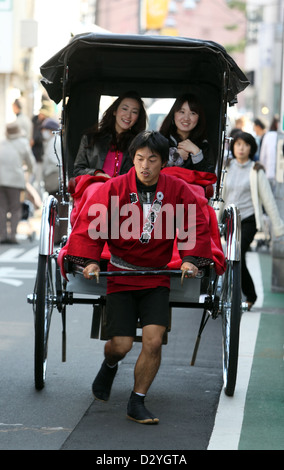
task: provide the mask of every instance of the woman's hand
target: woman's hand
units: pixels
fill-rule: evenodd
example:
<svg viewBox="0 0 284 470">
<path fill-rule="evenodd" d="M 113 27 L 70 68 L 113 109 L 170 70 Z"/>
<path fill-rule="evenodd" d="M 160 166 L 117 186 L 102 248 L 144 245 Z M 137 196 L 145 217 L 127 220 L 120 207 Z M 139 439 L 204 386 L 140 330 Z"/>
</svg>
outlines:
<svg viewBox="0 0 284 470">
<path fill-rule="evenodd" d="M 195 155 L 200 151 L 199 147 L 194 144 L 190 139 L 186 139 L 178 144 L 178 150 L 183 160 L 187 160 L 189 157 L 190 152 L 191 154 Z"/>
</svg>

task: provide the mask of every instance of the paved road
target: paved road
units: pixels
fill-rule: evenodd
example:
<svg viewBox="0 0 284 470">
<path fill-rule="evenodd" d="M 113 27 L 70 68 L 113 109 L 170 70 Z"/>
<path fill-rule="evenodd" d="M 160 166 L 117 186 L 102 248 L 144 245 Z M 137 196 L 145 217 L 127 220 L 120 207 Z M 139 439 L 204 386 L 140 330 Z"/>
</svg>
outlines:
<svg viewBox="0 0 284 470">
<path fill-rule="evenodd" d="M 37 242 L 22 241 L 19 247 L 0 246 L 0 279 L 1 301 L 0 338 L 1 368 L 0 395 L 0 449 L 14 450 L 21 449 L 114 449 L 161 449 L 206 449 L 213 427 L 222 384 L 221 351 L 221 320 L 210 320 L 205 330 L 195 367 L 189 365 L 201 314 L 200 310 L 175 309 L 173 313 L 173 323 L 168 345 L 164 346 L 162 364 L 158 375 L 150 390 L 147 404 L 161 418 L 158 426 L 143 426 L 126 419 L 126 405 L 132 386 L 133 368 L 141 344 L 136 344 L 125 360 L 121 363 L 110 401 L 106 404 L 94 401 L 91 392 L 91 384 L 103 358 L 103 341 L 90 340 L 91 310 L 89 306 L 72 306 L 67 309 L 67 363 L 61 363 L 61 319 L 56 310 L 53 315 L 50 334 L 47 379 L 45 389 L 40 392 L 35 391 L 33 381 L 33 315 L 31 306 L 26 303 L 26 295 L 33 291 L 34 277 L 36 270 Z"/>
<path fill-rule="evenodd" d="M 87 311 L 80 315 L 79 310 L 70 310 L 69 327 L 68 364 L 61 363 L 61 318 L 54 312 L 51 328 L 50 337 L 48 378 L 48 387 L 41 393 L 35 392 L 33 375 L 34 339 L 33 314 L 31 306 L 26 301 L 27 294 L 33 292 L 34 278 L 36 270 L 37 248 L 36 244 L 22 242 L 20 247 L 8 249 L 8 247 L 0 246 L 0 284 L 1 306 L 0 329 L 0 364 L 1 370 L 0 393 L 0 449 L 59 449 L 92 402 L 90 391 L 90 357 L 95 357 L 100 351 L 100 344 L 89 340 L 91 316 Z"/>
<path fill-rule="evenodd" d="M 47 384 L 42 392 L 35 392 L 33 381 L 33 347 L 34 337 L 32 308 L 26 301 L 26 294 L 32 293 L 37 259 L 37 242 L 22 241 L 19 247 L 0 246 L 0 294 L 1 304 L 0 327 L 0 449 L 14 450 L 89 449 L 102 451 L 106 457 L 111 449 L 114 454 L 133 449 L 142 454 L 147 450 L 155 454 L 168 452 L 181 453 L 192 449 L 225 450 L 284 450 L 283 405 L 284 376 L 283 372 L 284 294 L 273 294 L 270 289 L 271 269 L 271 257 L 268 253 L 258 254 L 251 251 L 249 263 L 257 283 L 258 301 L 252 311 L 242 315 L 239 366 L 236 390 L 233 398 L 226 397 L 222 390 L 221 349 L 221 321 L 209 320 L 203 335 L 195 368 L 189 365 L 200 318 L 200 311 L 177 309 L 173 312 L 173 326 L 168 345 L 164 347 L 162 363 L 159 373 L 150 390 L 147 400 L 148 406 L 161 418 L 158 426 L 143 426 L 126 419 L 126 405 L 132 386 L 133 368 L 140 346 L 138 342 L 120 366 L 110 401 L 106 404 L 94 401 L 91 392 L 91 384 L 103 358 L 103 342 L 90 339 L 91 311 L 89 306 L 68 306 L 67 337 L 67 363 L 61 363 L 61 320 L 56 310 L 53 316 L 50 334 Z"/>
<path fill-rule="evenodd" d="M 148 394 L 147 403 L 150 409 L 154 411 L 160 419 L 159 426 L 142 426 L 126 419 L 126 405 L 132 387 L 133 369 L 140 347 L 138 343 L 121 365 L 113 387 L 111 398 L 107 404 L 96 401 L 92 404 L 76 428 L 63 445 L 63 449 L 140 450 L 173 450 L 207 449 L 214 422 L 216 410 L 222 385 L 221 356 L 221 339 L 219 322 L 212 321 L 204 335 L 203 341 L 195 367 L 189 366 L 194 337 L 193 333 L 197 330 L 200 312 L 194 311 L 188 312 L 183 309 L 178 309 L 173 312 L 173 329 L 169 336 L 169 344 L 164 347 L 162 364 L 159 373 Z"/>
</svg>

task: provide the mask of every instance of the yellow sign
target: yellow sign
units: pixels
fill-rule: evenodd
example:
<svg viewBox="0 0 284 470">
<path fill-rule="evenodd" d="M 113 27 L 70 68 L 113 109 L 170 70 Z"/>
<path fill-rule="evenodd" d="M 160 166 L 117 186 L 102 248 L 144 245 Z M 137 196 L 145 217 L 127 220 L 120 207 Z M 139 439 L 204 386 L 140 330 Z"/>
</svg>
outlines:
<svg viewBox="0 0 284 470">
<path fill-rule="evenodd" d="M 164 23 L 168 13 L 169 0 L 145 0 L 146 4 L 146 30 L 153 29 L 161 29 L 164 25 Z"/>
<path fill-rule="evenodd" d="M 179 34 L 178 30 L 176 28 L 172 27 L 165 27 L 167 28 L 162 28 L 159 33 L 160 35 L 165 36 L 178 36 Z"/>
</svg>

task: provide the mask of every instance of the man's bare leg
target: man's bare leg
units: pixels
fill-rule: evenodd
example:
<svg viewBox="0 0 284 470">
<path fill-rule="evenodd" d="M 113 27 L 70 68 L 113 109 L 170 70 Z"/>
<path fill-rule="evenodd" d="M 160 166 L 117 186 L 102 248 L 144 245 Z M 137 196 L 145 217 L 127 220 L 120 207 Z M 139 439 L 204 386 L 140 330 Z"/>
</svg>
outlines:
<svg viewBox="0 0 284 470">
<path fill-rule="evenodd" d="M 122 360 L 131 349 L 132 347 L 134 338 L 125 336 L 126 337 L 120 337 L 116 336 L 118 337 L 114 337 L 105 344 L 105 352 L 104 350 L 106 360 L 109 365 L 115 365 L 118 361 Z"/>
<path fill-rule="evenodd" d="M 137 360 L 134 372 L 134 392 L 144 394 L 146 394 L 159 369 L 161 361 L 161 350 L 163 335 L 165 331 L 165 327 L 157 325 L 148 325 L 143 328 L 142 349 L 140 354 Z"/>
<path fill-rule="evenodd" d="M 159 369 L 161 358 L 162 337 L 165 331 L 165 327 L 156 325 L 149 325 L 143 328 L 142 349 L 135 366 L 134 377 L 134 390 L 131 395 L 128 403 L 127 412 L 129 418 L 137 422 L 144 424 L 156 424 L 160 421 L 150 411 L 145 408 L 144 401 L 145 396 Z"/>
</svg>

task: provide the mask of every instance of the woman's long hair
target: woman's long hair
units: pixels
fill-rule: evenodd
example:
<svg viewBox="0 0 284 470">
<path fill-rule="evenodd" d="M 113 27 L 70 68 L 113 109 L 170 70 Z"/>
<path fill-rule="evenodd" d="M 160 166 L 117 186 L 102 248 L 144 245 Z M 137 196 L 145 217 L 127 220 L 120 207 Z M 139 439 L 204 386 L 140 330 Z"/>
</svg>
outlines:
<svg viewBox="0 0 284 470">
<path fill-rule="evenodd" d="M 101 121 L 85 132 L 88 137 L 88 148 L 92 147 L 97 140 L 107 135 L 111 135 L 111 145 L 120 150 L 121 151 L 125 151 L 128 147 L 130 142 L 135 136 L 146 128 L 147 118 L 144 103 L 138 93 L 134 91 L 129 91 L 118 97 L 104 113 L 102 117 Z M 115 128 L 116 117 L 114 114 L 117 110 L 121 102 L 127 98 L 135 99 L 138 103 L 140 108 L 138 118 L 132 128 L 117 135 Z"/>
<path fill-rule="evenodd" d="M 179 136 L 177 128 L 174 121 L 174 116 L 176 112 L 180 110 L 185 102 L 187 102 L 191 110 L 197 113 L 199 117 L 198 122 L 196 126 L 190 133 L 188 137 L 196 144 L 199 145 L 207 138 L 206 131 L 206 120 L 203 108 L 201 104 L 196 97 L 192 94 L 184 94 L 177 98 L 171 109 L 168 114 L 164 120 L 160 129 L 161 134 L 162 134 L 169 139 L 172 135 L 178 142 L 181 140 L 181 136 Z"/>
</svg>

